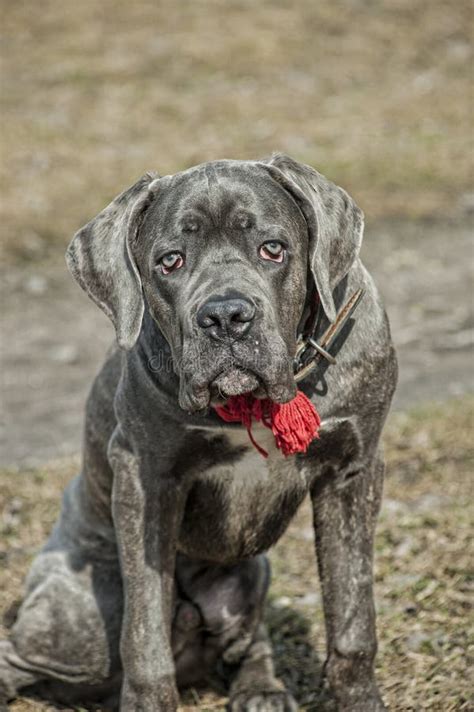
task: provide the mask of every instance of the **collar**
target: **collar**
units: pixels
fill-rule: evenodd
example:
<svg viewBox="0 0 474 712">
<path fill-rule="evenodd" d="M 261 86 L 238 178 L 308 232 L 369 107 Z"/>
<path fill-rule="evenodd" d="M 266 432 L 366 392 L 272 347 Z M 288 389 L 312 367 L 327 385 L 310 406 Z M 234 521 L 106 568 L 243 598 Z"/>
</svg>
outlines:
<svg viewBox="0 0 474 712">
<path fill-rule="evenodd" d="M 308 319 L 309 324 L 306 331 L 299 334 L 294 361 L 294 377 L 296 382 L 303 380 L 317 365 L 323 358 L 331 365 L 336 363 L 336 359 L 329 351 L 340 332 L 359 304 L 365 291 L 361 288 L 354 293 L 338 312 L 335 320 L 326 330 L 317 342 L 315 338 L 317 328 L 321 320 L 322 309 L 318 298 L 316 307 L 312 311 Z"/>
</svg>

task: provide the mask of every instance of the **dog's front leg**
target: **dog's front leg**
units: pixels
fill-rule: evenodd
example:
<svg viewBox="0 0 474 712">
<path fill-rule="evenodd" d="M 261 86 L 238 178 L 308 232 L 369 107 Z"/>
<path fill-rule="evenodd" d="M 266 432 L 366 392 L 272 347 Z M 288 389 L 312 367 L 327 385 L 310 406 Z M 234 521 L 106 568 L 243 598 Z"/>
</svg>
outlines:
<svg viewBox="0 0 474 712">
<path fill-rule="evenodd" d="M 323 597 L 327 639 L 327 658 L 325 672 L 337 702 L 339 712 L 380 712 L 385 709 L 375 682 L 373 667 L 377 647 L 372 583 L 373 575 L 373 540 L 375 524 L 380 504 L 383 475 L 383 463 L 378 460 L 344 476 L 333 470 L 321 476 L 312 489 L 312 497 L 317 554 Z"/>
<path fill-rule="evenodd" d="M 181 485 L 169 473 L 161 472 L 159 456 L 154 452 L 136 453 L 130 450 L 120 433 L 115 433 L 109 449 L 109 457 L 114 473 L 112 507 L 122 572 L 124 591 L 124 616 L 122 626 L 120 649 L 124 675 L 121 697 L 120 712 L 172 712 L 177 708 L 178 700 L 171 647 L 171 615 L 177 538 L 184 505 L 184 496 Z"/>
</svg>

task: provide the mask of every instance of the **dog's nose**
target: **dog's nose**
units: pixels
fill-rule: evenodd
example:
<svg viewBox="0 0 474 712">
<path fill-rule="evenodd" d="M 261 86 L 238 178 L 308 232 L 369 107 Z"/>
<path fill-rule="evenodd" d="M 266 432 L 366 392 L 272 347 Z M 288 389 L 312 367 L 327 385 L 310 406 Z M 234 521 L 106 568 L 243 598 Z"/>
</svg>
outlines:
<svg viewBox="0 0 474 712">
<path fill-rule="evenodd" d="M 198 325 L 216 340 L 221 340 L 226 338 L 239 339 L 243 337 L 249 330 L 255 315 L 255 305 L 249 300 L 241 298 L 211 299 L 204 303 L 199 309 L 197 315 L 197 319 Z"/>
</svg>

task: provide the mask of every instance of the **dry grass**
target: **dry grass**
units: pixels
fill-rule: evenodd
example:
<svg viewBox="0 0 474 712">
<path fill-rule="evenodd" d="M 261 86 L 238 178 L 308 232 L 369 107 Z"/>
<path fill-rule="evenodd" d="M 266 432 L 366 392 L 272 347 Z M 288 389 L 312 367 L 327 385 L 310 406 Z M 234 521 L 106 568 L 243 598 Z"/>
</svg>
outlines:
<svg viewBox="0 0 474 712">
<path fill-rule="evenodd" d="M 471 4 L 466 0 L 448 3 L 444 0 L 312 1 L 197 0 L 189 4 L 166 0 L 87 0 L 65 3 L 58 0 L 3 0 L 2 150 L 3 156 L 2 241 L 7 257 L 43 259 L 50 249 L 66 243 L 73 231 L 133 179 L 151 167 L 169 173 L 193 163 L 219 157 L 257 157 L 279 149 L 315 165 L 354 194 L 371 219 L 402 214 L 414 217 L 454 215 L 470 204 L 472 130 Z"/>
<path fill-rule="evenodd" d="M 472 561 L 473 487 L 472 479 L 473 461 L 472 443 L 474 399 L 467 398 L 446 404 L 392 417 L 386 436 L 388 470 L 384 505 L 378 529 L 376 564 L 376 590 L 379 636 L 378 674 L 385 700 L 393 712 L 428 710 L 435 712 L 450 712 L 473 709 L 471 670 L 474 662 L 474 624 L 470 612 L 474 580 Z M 322 685 L 320 675 L 324 652 L 324 630 L 313 548 L 309 507 L 305 505 L 271 555 L 274 575 L 267 615 L 277 659 L 278 671 L 297 698 L 303 710 L 333 712 L 334 706 Z M 77 466 L 77 462 L 67 462 L 39 471 L 3 473 L 0 478 L 2 501 L 2 540 L 0 552 L 4 565 L 0 581 L 0 606 L 5 609 L 17 598 L 23 577 L 33 554 L 50 529 L 57 513 L 60 491 Z M 223 710 L 224 699 L 217 694 L 193 690 L 185 695 L 182 710 Z M 53 709 L 38 701 L 22 699 L 11 706 L 13 712 Z"/>
</svg>

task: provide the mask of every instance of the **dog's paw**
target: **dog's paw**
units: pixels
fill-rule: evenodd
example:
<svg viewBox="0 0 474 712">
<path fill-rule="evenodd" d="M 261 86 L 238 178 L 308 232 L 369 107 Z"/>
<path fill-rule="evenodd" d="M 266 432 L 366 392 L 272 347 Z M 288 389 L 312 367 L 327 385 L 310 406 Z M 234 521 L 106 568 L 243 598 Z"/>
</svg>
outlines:
<svg viewBox="0 0 474 712">
<path fill-rule="evenodd" d="M 6 710 L 7 702 L 14 699 L 17 695 L 17 691 L 19 687 L 18 681 L 22 679 L 22 671 L 17 669 L 9 663 L 8 657 L 14 650 L 10 641 L 4 640 L 0 640 L 0 712 Z"/>
<path fill-rule="evenodd" d="M 298 707 L 292 696 L 285 690 L 257 691 L 241 691 L 231 698 L 228 708 L 228 712 L 297 712 Z"/>
</svg>

